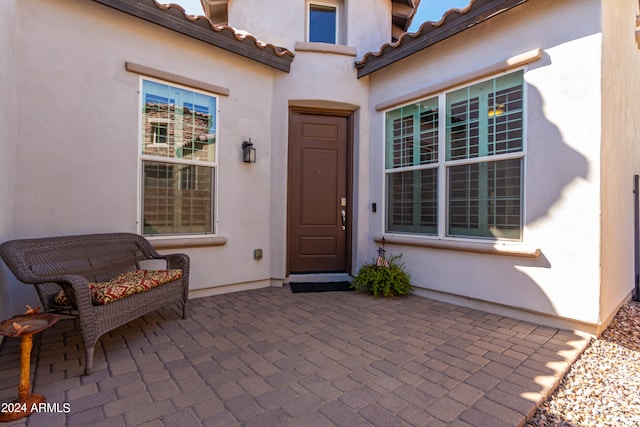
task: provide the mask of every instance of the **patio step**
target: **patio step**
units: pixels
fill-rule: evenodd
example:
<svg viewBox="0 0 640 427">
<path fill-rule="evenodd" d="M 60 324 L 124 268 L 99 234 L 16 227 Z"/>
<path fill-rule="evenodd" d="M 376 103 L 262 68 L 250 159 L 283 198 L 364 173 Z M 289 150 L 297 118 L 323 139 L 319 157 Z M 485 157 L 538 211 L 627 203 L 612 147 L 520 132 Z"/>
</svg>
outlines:
<svg viewBox="0 0 640 427">
<path fill-rule="evenodd" d="M 312 273 L 308 274 L 292 274 L 284 280 L 285 285 L 291 282 L 305 283 L 318 282 L 340 282 L 345 281 L 352 282 L 353 278 L 352 276 L 346 273 Z"/>
</svg>

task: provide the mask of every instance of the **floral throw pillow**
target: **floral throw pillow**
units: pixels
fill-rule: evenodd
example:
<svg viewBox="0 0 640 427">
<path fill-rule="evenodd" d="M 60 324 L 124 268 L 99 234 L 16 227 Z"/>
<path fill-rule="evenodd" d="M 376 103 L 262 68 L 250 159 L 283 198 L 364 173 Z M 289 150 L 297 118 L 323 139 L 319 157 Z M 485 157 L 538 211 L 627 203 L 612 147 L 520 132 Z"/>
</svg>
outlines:
<svg viewBox="0 0 640 427">
<path fill-rule="evenodd" d="M 89 283 L 89 287 L 93 305 L 103 305 L 131 295 L 137 294 L 161 285 L 180 279 L 182 276 L 182 270 L 178 269 L 173 269 L 169 270 L 135 270 L 123 273 L 115 277 L 108 282 L 101 282 Z M 64 291 L 60 291 L 54 298 L 54 302 L 59 305 L 70 305 L 68 300 Z"/>
</svg>

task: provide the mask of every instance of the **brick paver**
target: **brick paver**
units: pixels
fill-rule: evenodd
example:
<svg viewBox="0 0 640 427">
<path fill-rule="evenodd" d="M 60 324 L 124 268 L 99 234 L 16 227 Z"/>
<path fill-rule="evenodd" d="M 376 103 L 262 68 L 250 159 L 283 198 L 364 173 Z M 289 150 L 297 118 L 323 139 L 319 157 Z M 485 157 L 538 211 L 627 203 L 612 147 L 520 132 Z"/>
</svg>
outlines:
<svg viewBox="0 0 640 427">
<path fill-rule="evenodd" d="M 70 413 L 41 413 L 6 425 L 23 426 L 103 425 L 124 426 L 236 425 L 255 426 L 445 426 L 521 426 L 588 343 L 588 337 L 414 296 L 376 300 L 364 294 L 348 292 L 293 294 L 286 288 L 268 288 L 190 300 L 189 319 L 181 319 L 175 306 L 163 308 L 104 335 L 96 348 L 93 374 L 87 377 L 82 375 L 84 350 L 73 320 L 63 320 L 37 337 L 33 351 L 33 392 L 45 395 L 50 403 L 69 403 Z M 0 400 L 6 402 L 16 398 L 18 375 L 18 340 L 6 339 L 0 349 Z"/>
</svg>

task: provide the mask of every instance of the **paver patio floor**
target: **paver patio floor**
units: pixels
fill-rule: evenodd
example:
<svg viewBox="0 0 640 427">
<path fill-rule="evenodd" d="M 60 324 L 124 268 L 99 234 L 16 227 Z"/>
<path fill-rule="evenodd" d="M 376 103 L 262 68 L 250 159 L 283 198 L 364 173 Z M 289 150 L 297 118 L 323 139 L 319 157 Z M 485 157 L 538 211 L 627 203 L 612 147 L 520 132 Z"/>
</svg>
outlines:
<svg viewBox="0 0 640 427">
<path fill-rule="evenodd" d="M 64 320 L 42 333 L 33 350 L 33 389 L 53 404 L 58 402 L 61 412 L 42 412 L 5 425 L 48 426 L 299 426 L 521 426 L 590 341 L 587 336 L 570 331 L 559 330 L 415 296 L 393 299 L 377 299 L 356 292 L 340 292 L 292 294 L 287 287 L 260 289 L 190 300 L 188 319 L 182 320 L 173 305 L 140 318 L 103 336 L 96 348 L 94 371 L 90 376 L 82 376 L 84 352 L 80 336 L 74 328 L 74 320 Z M 18 339 L 6 338 L 0 350 L 0 400 L 6 402 L 16 398 L 18 375 Z M 64 413 L 64 403 L 68 403 L 69 413 Z"/>
</svg>

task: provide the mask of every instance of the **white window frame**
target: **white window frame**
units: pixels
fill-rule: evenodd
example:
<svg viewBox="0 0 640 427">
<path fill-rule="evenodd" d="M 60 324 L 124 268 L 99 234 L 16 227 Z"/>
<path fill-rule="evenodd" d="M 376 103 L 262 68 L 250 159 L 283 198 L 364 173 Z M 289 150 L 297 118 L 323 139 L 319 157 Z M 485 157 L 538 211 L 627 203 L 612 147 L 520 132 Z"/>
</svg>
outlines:
<svg viewBox="0 0 640 427">
<path fill-rule="evenodd" d="M 414 174 L 429 170 L 436 170 L 436 179 L 440 179 L 438 172 L 439 163 L 428 160 L 425 162 L 421 162 L 421 137 L 423 133 L 421 127 L 422 124 L 421 117 L 424 113 L 430 114 L 431 108 L 422 110 L 428 105 L 433 106 L 434 99 L 438 110 L 438 124 L 434 131 L 438 133 L 437 147 L 439 160 L 440 140 L 439 141 L 440 130 L 440 119 L 439 100 L 436 94 L 416 102 L 395 108 L 385 113 L 385 124 L 386 122 L 386 116 L 390 113 L 397 115 L 397 119 L 402 120 L 410 116 L 409 114 L 403 115 L 400 109 L 406 107 L 416 110 L 410 114 L 413 118 L 412 138 L 411 157 L 413 164 L 403 164 L 397 167 L 391 168 L 387 168 L 387 160 L 394 157 L 389 155 L 393 152 L 393 147 L 387 146 L 386 139 L 393 130 L 385 128 L 385 205 L 388 209 L 389 196 L 391 196 L 387 190 L 389 186 L 389 182 L 388 178 L 392 175 L 410 172 Z M 421 227 L 414 224 L 419 220 L 421 213 L 419 209 L 413 209 L 413 220 L 415 221 L 412 225 L 404 226 L 406 230 L 396 230 L 392 232 L 406 234 L 429 235 L 436 235 L 437 231 L 431 233 L 414 231 L 410 231 L 411 228 Z M 420 188 L 414 185 L 413 193 L 416 197 L 420 192 Z M 389 219 L 385 214 L 385 230 L 388 230 L 389 224 Z M 422 200 L 413 198 L 413 208 L 419 206 L 417 200 Z M 433 129 L 427 129 L 424 133 L 426 135 L 433 133 Z M 439 222 L 438 212 L 436 214 L 436 221 Z M 402 228 L 402 225 L 397 225 L 396 228 Z M 418 140 L 418 144 L 413 143 Z M 439 207 L 438 200 L 436 202 Z M 436 223 L 436 231 L 438 226 Z"/>
<path fill-rule="evenodd" d="M 421 239 L 477 242 L 478 241 L 497 242 L 521 242 L 525 241 L 526 209 L 526 184 L 525 180 L 527 165 L 527 122 L 528 112 L 526 70 L 526 66 L 514 68 L 504 72 L 480 78 L 424 96 L 418 99 L 391 107 L 382 111 L 383 129 L 383 153 L 382 159 L 383 181 L 382 197 L 383 203 L 382 227 L 383 235 L 410 236 Z M 463 159 L 447 160 L 447 94 L 517 72 L 521 72 L 523 80 L 522 87 L 522 104 L 523 108 L 522 127 L 522 149 L 516 152 Z M 448 231 L 450 219 L 448 210 L 449 190 L 448 167 L 470 164 L 494 162 L 511 159 L 521 159 L 520 186 L 520 237 L 516 239 L 510 238 L 458 235 L 449 235 Z M 387 114 L 399 109 L 438 97 L 438 161 L 433 164 L 401 168 L 387 168 Z M 432 234 L 398 231 L 389 231 L 388 220 L 389 215 L 387 178 L 392 173 L 407 170 L 427 169 L 437 167 L 437 184 L 438 188 L 437 203 L 437 234 Z"/>
<path fill-rule="evenodd" d="M 306 41 L 311 43 L 311 24 L 310 20 L 311 10 L 312 6 L 318 6 L 328 8 L 335 9 L 336 14 L 335 19 L 335 33 L 334 35 L 335 43 L 332 44 L 338 45 L 341 44 L 339 38 L 340 33 L 341 11 L 340 5 L 337 3 L 332 3 L 319 1 L 315 1 L 311 0 L 306 2 Z"/>
<path fill-rule="evenodd" d="M 143 211 L 144 197 L 144 161 L 150 161 L 169 164 L 177 164 L 207 167 L 211 168 L 211 177 L 212 181 L 211 188 L 211 232 L 199 233 L 186 233 L 152 234 L 146 236 L 152 239 L 157 238 L 171 238 L 189 236 L 216 236 L 218 225 L 218 178 L 219 168 L 218 164 L 219 152 L 219 124 L 220 98 L 217 94 L 193 88 L 169 81 L 146 76 L 140 74 L 139 78 L 138 101 L 138 141 L 137 150 L 138 154 L 137 193 L 137 228 L 139 234 L 144 235 Z M 144 115 L 140 107 L 143 106 L 144 81 L 154 82 L 205 95 L 216 99 L 215 111 L 211 113 L 215 115 L 215 126 L 216 126 L 213 161 L 182 159 L 144 154 Z M 170 123 L 170 119 L 160 118 L 151 118 L 150 123 Z M 153 143 L 150 145 L 164 147 L 173 145 L 168 142 L 164 144 L 157 144 Z"/>
</svg>

